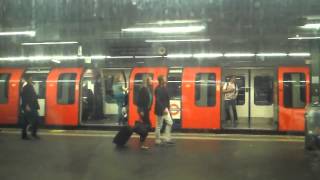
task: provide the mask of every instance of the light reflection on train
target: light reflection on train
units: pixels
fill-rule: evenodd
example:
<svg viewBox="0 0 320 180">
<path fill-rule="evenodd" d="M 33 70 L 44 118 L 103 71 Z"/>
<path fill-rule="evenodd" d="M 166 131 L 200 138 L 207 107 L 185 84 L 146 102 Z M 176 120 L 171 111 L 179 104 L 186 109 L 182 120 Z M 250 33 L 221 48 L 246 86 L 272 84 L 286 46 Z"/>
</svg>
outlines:
<svg viewBox="0 0 320 180">
<path fill-rule="evenodd" d="M 287 66 L 256 68 L 258 67 L 246 68 L 200 67 L 181 67 L 171 68 L 161 67 L 110 68 L 94 69 L 74 68 L 57 68 L 47 69 L 37 68 L 33 69 L 13 68 L 0 68 L 0 125 L 14 125 L 18 123 L 20 98 L 19 93 L 23 83 L 23 74 L 32 74 L 36 91 L 39 96 L 39 103 L 41 107 L 39 113 L 43 120 L 43 124 L 47 126 L 55 125 L 60 126 L 118 126 L 119 113 L 128 112 L 128 122 L 131 126 L 138 118 L 137 109 L 134 101 L 137 89 L 141 86 L 143 77 L 149 74 L 153 79 L 153 89 L 157 84 L 156 78 L 160 75 L 167 75 L 168 82 L 167 86 L 170 94 L 171 113 L 174 120 L 174 129 L 259 129 L 279 131 L 304 131 L 304 108 L 310 101 L 310 78 L 309 67 L 303 66 Z M 225 120 L 223 96 L 221 90 L 222 84 L 232 75 L 236 75 L 236 81 L 239 88 L 236 107 L 238 114 L 239 124 L 235 127 L 231 126 L 230 122 Z M 128 89 L 128 104 L 126 108 L 122 108 L 117 101 L 113 88 L 117 84 Z M 153 128 L 155 124 L 155 114 L 150 113 Z"/>
</svg>

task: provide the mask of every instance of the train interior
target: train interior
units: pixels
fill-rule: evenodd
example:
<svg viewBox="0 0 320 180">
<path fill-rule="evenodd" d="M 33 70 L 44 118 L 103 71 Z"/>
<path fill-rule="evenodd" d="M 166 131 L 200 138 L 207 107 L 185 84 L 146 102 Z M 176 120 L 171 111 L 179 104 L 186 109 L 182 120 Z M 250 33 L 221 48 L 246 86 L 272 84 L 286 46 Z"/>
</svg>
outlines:
<svg viewBox="0 0 320 180">
<path fill-rule="evenodd" d="M 231 75 L 236 75 L 236 83 L 238 87 L 238 95 L 236 101 L 236 108 L 238 119 L 238 123 L 234 124 L 229 119 L 226 112 L 225 108 L 222 108 L 222 127 L 227 129 L 231 128 L 250 129 L 269 129 L 273 130 L 277 129 L 278 120 L 277 115 L 277 80 L 276 73 L 275 69 L 267 69 L 265 68 L 261 69 L 225 69 L 222 81 L 225 83 L 229 80 Z M 222 101 L 222 107 L 224 107 L 224 101 Z"/>
</svg>

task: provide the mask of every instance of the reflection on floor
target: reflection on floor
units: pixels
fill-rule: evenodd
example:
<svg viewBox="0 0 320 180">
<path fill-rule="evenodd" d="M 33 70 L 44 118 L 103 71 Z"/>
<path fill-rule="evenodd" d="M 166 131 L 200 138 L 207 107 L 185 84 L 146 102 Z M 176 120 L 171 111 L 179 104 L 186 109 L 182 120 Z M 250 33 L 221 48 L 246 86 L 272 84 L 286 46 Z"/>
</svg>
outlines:
<svg viewBox="0 0 320 180">
<path fill-rule="evenodd" d="M 276 121 L 273 120 L 273 118 L 251 118 L 250 122 L 250 124 L 248 118 L 239 118 L 238 122 L 233 124 L 231 121 L 232 120 L 222 121 L 222 127 L 225 129 L 263 129 L 270 130 L 275 129 L 277 128 L 277 124 Z"/>
<path fill-rule="evenodd" d="M 118 120 L 118 116 L 107 116 L 109 117 L 99 118 L 94 118 L 96 119 L 91 118 L 87 120 L 83 120 L 82 123 L 84 125 L 97 125 L 114 126 L 120 126 Z M 125 125 L 127 122 L 123 123 L 125 124 L 121 124 L 121 125 Z"/>
</svg>

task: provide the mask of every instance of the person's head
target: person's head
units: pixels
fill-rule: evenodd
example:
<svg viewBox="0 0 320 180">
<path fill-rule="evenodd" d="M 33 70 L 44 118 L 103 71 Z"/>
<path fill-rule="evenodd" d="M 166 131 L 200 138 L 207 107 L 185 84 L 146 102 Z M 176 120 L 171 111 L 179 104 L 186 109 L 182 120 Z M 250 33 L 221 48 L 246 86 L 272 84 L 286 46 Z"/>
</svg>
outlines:
<svg viewBox="0 0 320 180">
<path fill-rule="evenodd" d="M 144 77 L 143 80 L 143 85 L 147 87 L 152 85 L 152 78 L 148 75 Z"/>
<path fill-rule="evenodd" d="M 235 83 L 236 81 L 236 76 L 234 75 L 233 74 L 230 78 L 230 82 Z"/>
<path fill-rule="evenodd" d="M 161 86 L 165 86 L 166 84 L 166 77 L 162 75 L 161 74 L 158 78 L 159 85 Z"/>
<path fill-rule="evenodd" d="M 28 74 L 26 74 L 24 78 L 27 83 L 32 83 L 32 75 Z"/>
</svg>

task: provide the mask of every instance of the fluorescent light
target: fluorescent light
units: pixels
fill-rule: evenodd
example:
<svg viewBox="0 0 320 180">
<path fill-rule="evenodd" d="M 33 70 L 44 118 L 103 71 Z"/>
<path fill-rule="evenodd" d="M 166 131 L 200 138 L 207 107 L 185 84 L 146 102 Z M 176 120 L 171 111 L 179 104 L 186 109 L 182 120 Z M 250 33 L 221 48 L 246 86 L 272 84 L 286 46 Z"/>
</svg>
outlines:
<svg viewBox="0 0 320 180">
<path fill-rule="evenodd" d="M 288 55 L 285 53 L 259 53 L 257 54 L 256 55 L 256 56 L 263 57 L 283 57 Z"/>
<path fill-rule="evenodd" d="M 289 53 L 288 56 L 297 57 L 308 57 L 312 55 L 309 53 Z"/>
<path fill-rule="evenodd" d="M 227 57 L 252 57 L 256 55 L 252 53 L 251 53 L 225 53 L 224 56 Z"/>
<path fill-rule="evenodd" d="M 320 39 L 320 37 L 305 37 L 295 36 L 297 37 L 292 37 L 287 39 L 296 40 L 309 40 L 316 39 Z"/>
<path fill-rule="evenodd" d="M 109 56 L 97 55 L 92 55 L 94 56 L 89 56 L 89 58 L 94 59 L 105 59 Z"/>
<path fill-rule="evenodd" d="M 48 42 L 34 43 L 23 43 L 20 45 L 53 45 L 68 44 L 78 44 L 78 42 L 75 42 L 72 41 L 68 42 Z"/>
<path fill-rule="evenodd" d="M 35 31 L 23 31 L 19 32 L 0 32 L 0 36 L 9 36 L 24 35 L 34 37 L 36 33 Z"/>
<path fill-rule="evenodd" d="M 191 58 L 192 56 L 192 54 L 170 54 L 165 57 L 169 58 Z"/>
<path fill-rule="evenodd" d="M 170 39 L 166 40 L 145 40 L 145 42 L 153 42 L 151 43 L 158 42 L 162 42 L 160 43 L 167 42 L 207 42 L 211 40 L 212 39 Z"/>
<path fill-rule="evenodd" d="M 5 58 L 0 58 L 1 61 L 20 61 L 27 60 L 27 58 L 25 57 L 3 57 Z"/>
<path fill-rule="evenodd" d="M 124 59 L 133 58 L 133 56 L 107 56 L 108 59 Z"/>
<path fill-rule="evenodd" d="M 210 58 L 221 57 L 224 55 L 221 53 L 201 53 L 197 54 L 194 54 L 193 57 L 198 58 Z"/>
<path fill-rule="evenodd" d="M 144 25 L 148 24 L 151 25 L 151 24 L 155 25 L 154 24 L 158 25 L 171 24 L 186 24 L 199 23 L 203 21 L 201 20 L 166 20 L 162 21 L 159 21 L 147 23 L 136 23 L 140 25 Z"/>
<path fill-rule="evenodd" d="M 61 61 L 53 59 L 51 61 L 59 64 L 60 62 L 61 64 Z"/>
<path fill-rule="evenodd" d="M 140 59 L 143 58 L 147 58 L 145 59 L 150 58 L 160 58 L 163 56 L 135 56 L 134 58 Z"/>
<path fill-rule="evenodd" d="M 122 29 L 122 31 L 127 32 L 144 32 L 161 33 L 187 33 L 203 31 L 205 28 L 205 26 L 183 26 L 181 27 L 155 27 L 137 28 L 132 28 Z"/>
<path fill-rule="evenodd" d="M 320 24 L 318 23 L 311 23 L 313 24 L 309 23 L 311 24 L 305 24 L 304 26 L 300 26 L 301 28 L 306 29 L 320 29 Z"/>
</svg>

